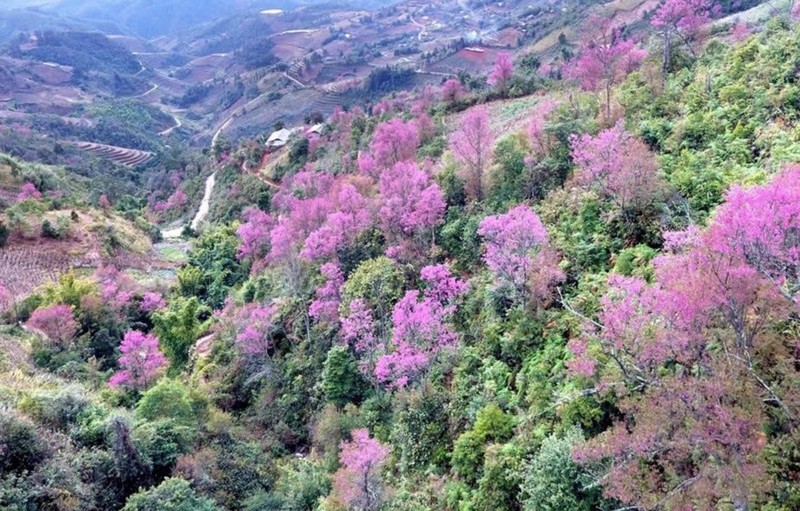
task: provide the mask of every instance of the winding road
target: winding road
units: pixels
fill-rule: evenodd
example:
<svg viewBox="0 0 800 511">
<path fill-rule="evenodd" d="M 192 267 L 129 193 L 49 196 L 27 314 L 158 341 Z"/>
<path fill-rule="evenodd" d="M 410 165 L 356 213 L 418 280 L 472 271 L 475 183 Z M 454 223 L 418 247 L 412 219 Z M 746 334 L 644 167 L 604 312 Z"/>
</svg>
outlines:
<svg viewBox="0 0 800 511">
<path fill-rule="evenodd" d="M 216 170 L 206 179 L 204 193 L 201 203 L 197 211 L 190 224 L 192 229 L 196 230 L 206 218 L 210 210 L 210 202 L 216 182 Z M 184 228 L 183 225 L 172 229 L 162 230 L 162 238 L 166 240 L 180 238 Z M 211 147 L 213 147 L 224 129 L 228 126 L 233 119 L 231 116 L 216 132 L 212 138 Z"/>
</svg>

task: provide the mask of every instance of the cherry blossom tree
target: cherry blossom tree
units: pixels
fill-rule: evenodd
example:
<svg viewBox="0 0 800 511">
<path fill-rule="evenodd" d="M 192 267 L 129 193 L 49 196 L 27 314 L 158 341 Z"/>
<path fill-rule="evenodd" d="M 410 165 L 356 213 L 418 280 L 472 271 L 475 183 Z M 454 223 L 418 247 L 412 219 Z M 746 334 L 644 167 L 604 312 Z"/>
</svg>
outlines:
<svg viewBox="0 0 800 511">
<path fill-rule="evenodd" d="M 497 57 L 494 65 L 488 77 L 487 81 L 490 86 L 496 88 L 501 94 L 505 94 L 507 89 L 508 84 L 514 72 L 514 65 L 510 53 L 500 53 Z"/>
<path fill-rule="evenodd" d="M 256 357 L 268 357 L 270 349 L 274 349 L 274 337 L 278 330 L 278 326 L 275 321 L 278 309 L 274 304 L 265 305 L 257 303 L 250 303 L 238 310 L 236 316 L 236 322 L 238 333 L 236 337 L 237 346 L 244 355 Z"/>
<path fill-rule="evenodd" d="M 256 259 L 262 257 L 267 253 L 270 231 L 274 224 L 274 219 L 269 215 L 263 211 L 255 207 L 249 207 L 243 213 L 245 221 L 236 230 L 241 242 L 237 255 L 239 259 L 251 258 Z"/>
<path fill-rule="evenodd" d="M 17 201 L 22 201 L 30 199 L 39 200 L 43 197 L 41 193 L 36 187 L 33 183 L 26 182 L 21 188 L 19 193 L 17 197 Z"/>
<path fill-rule="evenodd" d="M 376 439 L 371 438 L 367 429 L 356 429 L 351 432 L 352 441 L 343 441 L 340 446 L 340 468 L 334 476 L 334 494 L 348 509 L 356 511 L 377 511 L 383 505 L 384 499 L 383 485 L 381 481 L 381 470 L 386 462 L 390 452 L 389 448 Z"/>
<path fill-rule="evenodd" d="M 344 183 L 333 196 L 328 196 L 332 203 L 326 207 L 331 211 L 322 225 L 317 229 L 311 232 L 306 239 L 300 256 L 309 260 L 317 260 L 327 258 L 335 255 L 337 251 L 353 243 L 357 237 L 373 225 L 373 208 L 371 202 L 365 197 L 351 183 Z"/>
<path fill-rule="evenodd" d="M 339 316 L 338 312 L 341 301 L 340 291 L 341 287 L 344 283 L 344 276 L 341 270 L 337 264 L 329 262 L 323 265 L 320 270 L 326 281 L 324 285 L 316 290 L 314 299 L 311 303 L 309 309 L 309 316 L 319 321 L 323 321 L 335 324 L 339 321 Z"/>
<path fill-rule="evenodd" d="M 486 242 L 486 250 L 483 258 L 489 269 L 497 278 L 501 287 L 508 288 L 516 300 L 523 303 L 545 300 L 550 296 L 552 286 L 565 277 L 558 267 L 558 261 L 556 255 L 549 245 L 549 236 L 539 217 L 527 205 L 521 204 L 504 214 L 486 217 L 480 224 L 478 233 Z"/>
<path fill-rule="evenodd" d="M 708 245 L 721 254 L 732 258 L 755 271 L 774 286 L 782 295 L 796 304 L 800 304 L 800 165 L 794 165 L 781 172 L 769 185 L 747 189 L 740 186 L 733 186 L 726 196 L 725 203 L 718 208 L 714 222 L 706 233 Z"/>
<path fill-rule="evenodd" d="M 128 304 L 139 289 L 139 285 L 132 277 L 112 266 L 106 266 L 99 269 L 95 272 L 95 277 L 100 285 L 101 295 L 102 300 L 108 305 L 116 309 L 120 309 L 124 307 Z"/>
<path fill-rule="evenodd" d="M 143 294 L 141 303 L 140 304 L 140 309 L 144 312 L 151 313 L 166 307 L 166 303 L 163 297 L 160 293 L 152 292 L 147 292 Z"/>
<path fill-rule="evenodd" d="M 610 200 L 624 212 L 631 210 L 642 210 L 653 204 L 661 196 L 665 186 L 654 156 L 644 142 L 626 131 L 621 121 L 612 128 L 602 131 L 597 136 L 585 135 L 571 137 L 572 157 L 578 167 L 575 176 L 576 181 L 583 186 L 596 188 L 601 195 Z"/>
<path fill-rule="evenodd" d="M 578 57 L 570 62 L 566 70 L 566 75 L 571 78 L 576 79 L 584 90 L 595 92 L 603 90 L 605 98 L 606 119 L 611 119 L 611 95 L 612 87 L 638 66 L 645 56 L 646 52 L 635 45 L 632 41 L 623 39 L 619 29 L 612 26 L 610 20 L 595 16 L 591 16 L 589 23 L 590 28 L 595 26 L 595 30 L 588 30 L 587 34 L 595 31 L 596 35 L 583 43 Z"/>
<path fill-rule="evenodd" d="M 730 37 L 732 42 L 736 43 L 740 43 L 744 41 L 749 38 L 752 32 L 749 27 L 745 23 L 739 22 L 732 27 Z"/>
<path fill-rule="evenodd" d="M 66 348 L 75 338 L 78 332 L 79 326 L 74 317 L 72 309 L 69 305 L 62 304 L 59 304 L 37 309 L 24 325 L 29 329 L 40 332 L 47 336 L 50 341 L 60 348 Z"/>
<path fill-rule="evenodd" d="M 421 242 L 429 235 L 432 242 L 433 228 L 442 221 L 446 205 L 441 189 L 431 178 L 428 173 L 412 162 L 400 162 L 381 174 L 379 186 L 379 219 L 389 242 L 401 243 L 405 240 L 417 240 Z"/>
<path fill-rule="evenodd" d="M 392 388 L 402 388 L 420 376 L 423 370 L 429 366 L 439 351 L 455 344 L 457 336 L 448 323 L 449 319 L 456 310 L 455 300 L 467 291 L 466 283 L 454 277 L 446 266 L 442 265 L 424 267 L 421 271 L 421 277 L 428 287 L 421 293 L 417 290 L 411 290 L 395 305 L 392 316 L 392 338 L 388 353 L 380 357 L 375 368 L 376 379 Z"/>
<path fill-rule="evenodd" d="M 665 235 L 667 253 L 655 259 L 655 276 L 652 285 L 638 278 L 612 276 L 597 318 L 588 321 L 586 334 L 569 344 L 575 358 L 569 365 L 574 374 L 598 378 L 598 392 L 616 392 L 624 419 L 575 454 L 583 462 L 608 462 L 604 485 L 608 494 L 624 502 L 647 509 L 659 506 L 677 507 L 688 504 L 712 509 L 722 501 L 732 502 L 734 509 L 749 509 L 749 491 L 767 483 L 761 453 L 766 443 L 762 433 L 767 415 L 780 414 L 787 423 L 796 425 L 800 414 L 797 384 L 799 373 L 794 363 L 780 363 L 796 350 L 795 339 L 782 340 L 769 333 L 770 327 L 784 321 L 797 311 L 798 237 L 800 230 L 800 166 L 785 169 L 769 184 L 748 189 L 733 186 L 707 230 L 694 229 Z"/>
<path fill-rule="evenodd" d="M 696 56 L 694 45 L 702 27 L 710 22 L 713 14 L 717 9 L 712 0 L 664 0 L 657 9 L 651 19 L 651 24 L 657 31 L 663 42 L 662 73 L 666 76 L 669 69 L 673 47 L 677 40 L 688 48 L 692 55 Z"/>
<path fill-rule="evenodd" d="M 159 349 L 159 341 L 155 335 L 143 333 L 139 331 L 127 331 L 119 348 L 122 354 L 119 359 L 120 369 L 109 379 L 109 385 L 113 387 L 120 386 L 128 386 L 140 390 L 145 389 L 162 374 L 168 363 L 166 358 Z"/>
<path fill-rule="evenodd" d="M 397 163 L 414 159 L 420 143 L 420 135 L 417 125 L 412 121 L 406 122 L 400 119 L 394 119 L 377 126 L 370 145 L 370 150 L 378 167 L 386 169 L 391 167 Z"/>
<path fill-rule="evenodd" d="M 444 100 L 449 103 L 455 103 L 462 97 L 465 92 L 464 88 L 460 81 L 456 79 L 449 79 L 443 83 L 442 88 L 442 96 Z"/>
<path fill-rule="evenodd" d="M 382 353 L 382 345 L 383 341 L 377 333 L 377 327 L 373 312 L 364 299 L 354 299 L 349 304 L 347 313 L 341 317 L 341 330 L 342 340 L 353 347 L 359 358 L 359 368 L 362 374 L 370 379 L 374 379 L 375 367 L 378 358 Z"/>
<path fill-rule="evenodd" d="M 450 136 L 450 148 L 456 160 L 460 166 L 459 170 L 464 179 L 467 193 L 475 201 L 483 200 L 487 169 L 491 161 L 495 138 L 490 126 L 488 110 L 481 106 L 469 110 L 460 120 L 458 129 Z"/>
</svg>

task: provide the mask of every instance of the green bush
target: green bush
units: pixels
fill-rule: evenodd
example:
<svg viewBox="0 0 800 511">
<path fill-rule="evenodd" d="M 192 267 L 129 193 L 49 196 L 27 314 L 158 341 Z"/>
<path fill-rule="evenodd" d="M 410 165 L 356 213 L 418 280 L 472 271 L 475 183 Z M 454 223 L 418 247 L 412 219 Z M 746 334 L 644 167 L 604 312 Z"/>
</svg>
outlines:
<svg viewBox="0 0 800 511">
<path fill-rule="evenodd" d="M 198 496 L 186 480 L 178 478 L 168 478 L 157 487 L 142 491 L 130 497 L 123 508 L 123 511 L 222 511 L 211 499 Z"/>
</svg>

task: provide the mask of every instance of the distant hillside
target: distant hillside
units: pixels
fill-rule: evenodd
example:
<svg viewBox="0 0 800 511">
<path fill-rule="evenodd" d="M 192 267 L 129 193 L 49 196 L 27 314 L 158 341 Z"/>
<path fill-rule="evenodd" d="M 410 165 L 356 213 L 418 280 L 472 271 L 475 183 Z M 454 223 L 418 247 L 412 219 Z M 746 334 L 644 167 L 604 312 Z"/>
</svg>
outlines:
<svg viewBox="0 0 800 511">
<path fill-rule="evenodd" d="M 13 32 L 20 30 L 37 30 L 55 28 L 79 28 L 82 24 L 90 25 L 107 33 L 120 31 L 147 38 L 169 35 L 213 20 L 242 12 L 269 9 L 290 10 L 304 5 L 327 3 L 326 0 L 108 0 L 13 0 L 3 3 L 6 11 L 0 10 L 0 26 L 5 26 Z M 356 0 L 346 3 L 363 8 L 378 8 L 397 1 Z M 24 28 L 20 28 L 11 21 L 18 21 Z M 344 2 L 337 2 L 336 6 L 341 7 Z M 9 30 L 3 30 L 6 35 Z"/>
</svg>

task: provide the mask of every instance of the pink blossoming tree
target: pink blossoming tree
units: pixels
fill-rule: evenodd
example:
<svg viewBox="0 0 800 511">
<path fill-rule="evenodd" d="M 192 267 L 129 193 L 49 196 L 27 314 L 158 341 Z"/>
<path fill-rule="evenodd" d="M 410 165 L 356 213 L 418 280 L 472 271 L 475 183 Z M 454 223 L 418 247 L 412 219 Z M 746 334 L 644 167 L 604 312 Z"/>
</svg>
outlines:
<svg viewBox="0 0 800 511">
<path fill-rule="evenodd" d="M 496 88 L 501 94 L 505 94 L 507 91 L 508 84 L 514 72 L 514 65 L 510 53 L 500 53 L 497 57 L 494 65 L 488 77 L 487 81 L 490 86 Z"/>
<path fill-rule="evenodd" d="M 643 210 L 657 201 L 664 191 L 665 185 L 654 156 L 644 142 L 626 131 L 621 121 L 612 128 L 602 131 L 596 137 L 588 134 L 571 137 L 572 156 L 577 166 L 575 178 L 579 184 L 596 189 L 602 197 L 611 200 L 622 212 Z"/>
<path fill-rule="evenodd" d="M 237 256 L 240 259 L 250 258 L 257 259 L 264 256 L 268 251 L 268 246 L 270 230 L 274 224 L 274 220 L 271 216 L 259 209 L 254 207 L 249 207 L 243 213 L 245 221 L 238 227 L 236 232 L 241 241 Z"/>
<path fill-rule="evenodd" d="M 17 197 L 17 201 L 22 201 L 30 199 L 35 200 L 39 200 L 43 197 L 41 193 L 36 187 L 33 183 L 28 182 L 23 184 Z"/>
<path fill-rule="evenodd" d="M 412 121 L 406 122 L 400 119 L 394 119 L 377 126 L 370 145 L 370 150 L 377 166 L 384 169 L 392 167 L 396 163 L 414 159 L 420 143 L 420 134 L 417 125 Z"/>
<path fill-rule="evenodd" d="M 144 312 L 151 313 L 166 307 L 166 303 L 163 297 L 160 293 L 152 292 L 147 292 L 143 294 L 141 303 L 140 304 L 140 309 Z"/>
<path fill-rule="evenodd" d="M 765 444 L 762 434 L 767 412 L 795 424 L 800 414 L 797 383 L 799 374 L 794 364 L 777 363 L 796 349 L 793 341 L 783 341 L 768 333 L 769 326 L 784 321 L 797 311 L 800 214 L 800 167 L 789 167 L 767 185 L 748 189 L 732 187 L 709 228 L 666 235 L 668 253 L 655 259 L 655 279 L 651 285 L 638 278 L 612 276 L 597 319 L 589 321 L 586 335 L 570 343 L 575 359 L 569 364 L 574 374 L 597 378 L 599 392 L 615 391 L 622 399 L 617 404 L 625 419 L 575 453 L 579 462 L 609 461 L 605 485 L 607 494 L 627 503 L 649 509 L 657 505 L 715 507 L 722 501 L 732 502 L 734 509 L 749 509 L 749 491 L 767 483 L 761 452 Z"/>
<path fill-rule="evenodd" d="M 423 246 L 426 238 L 433 241 L 433 228 L 442 221 L 446 205 L 441 190 L 428 173 L 412 162 L 400 162 L 381 174 L 379 188 L 380 195 L 378 199 L 380 204 L 379 215 L 380 223 L 389 242 L 402 245 L 404 241 L 414 241 Z"/>
<path fill-rule="evenodd" d="M 663 41 L 662 71 L 665 76 L 668 71 L 675 42 L 685 45 L 693 56 L 697 56 L 694 46 L 702 28 L 710 22 L 713 15 L 718 9 L 711 0 L 664 0 L 651 18 L 651 23 Z"/>
<path fill-rule="evenodd" d="M 466 191 L 470 198 L 476 201 L 483 200 L 487 169 L 491 161 L 495 138 L 490 126 L 488 110 L 483 106 L 470 109 L 460 120 L 458 129 L 450 136 L 450 148 L 459 166 L 459 171 L 465 182 Z"/>
<path fill-rule="evenodd" d="M 256 303 L 252 303 L 245 306 L 237 312 L 236 322 L 238 331 L 236 338 L 237 347 L 245 355 L 257 357 L 268 357 L 270 350 L 274 348 L 274 337 L 278 330 L 278 326 L 275 321 L 278 309 L 275 305 L 264 305 Z"/>
<path fill-rule="evenodd" d="M 570 63 L 566 70 L 566 75 L 571 78 L 576 79 L 584 90 L 595 92 L 603 90 L 607 121 L 611 119 L 611 97 L 612 87 L 638 66 L 645 56 L 646 52 L 635 45 L 632 41 L 623 39 L 618 28 L 612 27 L 610 20 L 593 16 L 590 20 L 589 25 L 595 27 L 597 35 L 583 43 L 579 56 Z"/>
<path fill-rule="evenodd" d="M 465 91 L 463 86 L 459 80 L 455 79 L 447 79 L 442 86 L 442 96 L 444 100 L 449 103 L 455 103 L 464 95 Z"/>
<path fill-rule="evenodd" d="M 381 471 L 390 453 L 389 447 L 384 445 L 376 439 L 371 438 L 367 429 L 356 429 L 351 432 L 352 441 L 343 441 L 340 446 L 340 468 L 334 476 L 334 494 L 347 508 L 356 511 L 377 511 L 382 505 L 385 499 L 381 477 Z"/>
<path fill-rule="evenodd" d="M 417 290 L 408 291 L 402 299 L 395 305 L 392 316 L 392 339 L 387 353 L 378 359 L 375 369 L 375 375 L 378 381 L 392 388 L 402 388 L 419 377 L 441 350 L 453 346 L 458 338 L 448 322 L 456 310 L 455 300 L 467 291 L 466 283 L 454 277 L 445 265 L 427 266 L 421 270 L 421 277 L 428 287 L 421 293 Z"/>
<path fill-rule="evenodd" d="M 31 316 L 25 324 L 27 328 L 40 332 L 47 336 L 50 341 L 60 348 L 66 348 L 71 344 L 78 332 L 79 326 L 74 317 L 72 309 L 69 305 L 58 304 L 47 307 L 37 309 Z"/>
<path fill-rule="evenodd" d="M 121 355 L 119 359 L 120 369 L 110 378 L 109 383 L 112 387 L 121 386 L 128 386 L 140 390 L 144 390 L 162 374 L 168 363 L 165 357 L 160 350 L 158 338 L 151 334 L 145 334 L 139 331 L 127 331 L 120 346 Z"/>
<path fill-rule="evenodd" d="M 337 264 L 328 262 L 319 269 L 326 280 L 324 285 L 316 290 L 314 299 L 311 303 L 309 309 L 309 316 L 316 320 L 336 324 L 339 320 L 339 308 L 341 301 L 340 291 L 344 281 L 344 276 L 341 270 Z"/>
<path fill-rule="evenodd" d="M 532 116 L 527 129 L 528 136 L 533 150 L 536 155 L 540 157 L 549 155 L 552 148 L 556 142 L 555 137 L 548 133 L 546 129 L 548 119 L 560 104 L 556 100 L 546 99 L 537 104 L 532 113 Z"/>
<path fill-rule="evenodd" d="M 552 286 L 565 277 L 558 267 L 558 259 L 549 244 L 549 237 L 545 228 L 538 216 L 526 205 L 522 204 L 501 215 L 487 216 L 480 224 L 478 234 L 483 237 L 486 243 L 484 258 L 488 268 L 496 277 L 501 287 L 507 288 L 515 300 L 521 303 L 527 303 L 545 300 L 551 295 Z"/>
</svg>

